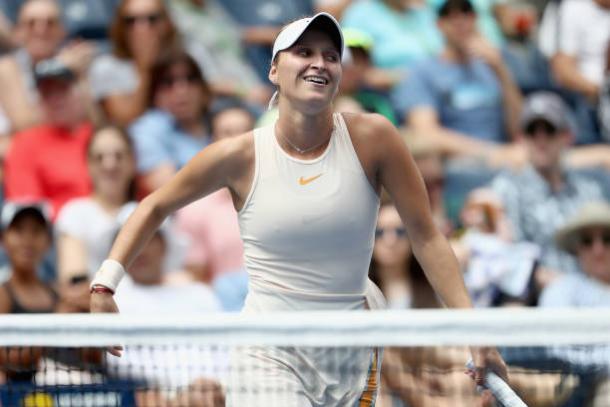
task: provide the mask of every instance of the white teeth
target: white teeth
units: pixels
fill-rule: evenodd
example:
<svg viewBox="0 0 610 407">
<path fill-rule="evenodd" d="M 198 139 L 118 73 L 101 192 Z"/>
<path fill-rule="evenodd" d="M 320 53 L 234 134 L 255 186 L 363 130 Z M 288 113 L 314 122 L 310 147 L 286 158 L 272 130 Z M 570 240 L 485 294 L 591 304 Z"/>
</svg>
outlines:
<svg viewBox="0 0 610 407">
<path fill-rule="evenodd" d="M 318 84 L 324 84 L 324 85 L 328 83 L 328 80 L 322 77 L 314 76 L 307 76 L 309 77 L 305 77 L 305 79 L 306 81 Z"/>
</svg>

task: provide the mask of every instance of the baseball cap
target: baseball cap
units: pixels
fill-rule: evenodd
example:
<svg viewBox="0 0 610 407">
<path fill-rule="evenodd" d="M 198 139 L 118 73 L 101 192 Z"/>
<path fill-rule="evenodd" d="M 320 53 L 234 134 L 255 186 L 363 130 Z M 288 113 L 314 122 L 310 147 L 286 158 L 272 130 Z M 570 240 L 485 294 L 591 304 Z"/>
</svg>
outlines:
<svg viewBox="0 0 610 407">
<path fill-rule="evenodd" d="M 313 26 L 330 35 L 331 38 L 339 51 L 341 58 L 344 54 L 344 40 L 342 31 L 338 22 L 333 16 L 326 12 L 322 12 L 313 16 L 297 20 L 285 26 L 280 32 L 276 38 L 273 46 L 272 61 L 274 61 L 278 53 L 287 49 L 294 45 L 307 29 Z"/>
<path fill-rule="evenodd" d="M 68 82 L 73 81 L 76 77 L 75 73 L 65 64 L 57 58 L 43 60 L 37 63 L 34 69 L 34 75 L 37 86 L 44 81 L 49 80 L 56 80 Z"/>
<path fill-rule="evenodd" d="M 27 212 L 39 217 L 49 229 L 51 226 L 50 206 L 44 201 L 5 201 L 0 214 L 0 223 L 3 231 L 9 228 L 18 216 Z"/>
<path fill-rule="evenodd" d="M 471 1 L 467 0 L 445 0 L 440 5 L 437 12 L 439 17 L 445 17 L 449 15 L 452 11 L 458 11 L 464 13 L 477 13 Z"/>
<path fill-rule="evenodd" d="M 568 117 L 569 112 L 567 107 L 561 98 L 556 94 L 549 92 L 536 92 L 529 96 L 524 103 L 520 123 L 522 129 L 524 129 L 535 120 L 543 120 L 549 123 L 558 130 L 570 129 L 570 123 Z"/>
</svg>

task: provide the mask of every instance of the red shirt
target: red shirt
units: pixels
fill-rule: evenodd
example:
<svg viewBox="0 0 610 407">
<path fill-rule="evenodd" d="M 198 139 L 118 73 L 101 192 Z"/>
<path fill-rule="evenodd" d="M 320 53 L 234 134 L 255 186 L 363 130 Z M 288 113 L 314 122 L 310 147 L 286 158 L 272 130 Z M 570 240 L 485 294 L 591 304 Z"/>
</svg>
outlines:
<svg viewBox="0 0 610 407">
<path fill-rule="evenodd" d="M 89 195 L 92 189 L 87 166 L 86 148 L 94 127 L 89 122 L 76 127 L 72 130 L 48 125 L 42 125 L 31 128 L 14 135 L 7 153 L 5 164 L 5 193 L 7 199 L 43 199 L 48 201 L 52 204 L 53 218 L 67 201 L 74 198 Z"/>
</svg>

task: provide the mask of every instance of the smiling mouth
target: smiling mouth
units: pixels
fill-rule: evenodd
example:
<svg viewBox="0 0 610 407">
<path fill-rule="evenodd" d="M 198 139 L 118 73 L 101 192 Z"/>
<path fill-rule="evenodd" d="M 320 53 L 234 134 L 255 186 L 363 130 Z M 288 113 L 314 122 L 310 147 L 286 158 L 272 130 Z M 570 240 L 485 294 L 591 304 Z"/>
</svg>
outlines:
<svg viewBox="0 0 610 407">
<path fill-rule="evenodd" d="M 325 78 L 320 76 L 315 76 L 311 75 L 309 76 L 305 76 L 304 79 L 307 83 L 308 82 L 318 85 L 326 85 L 329 83 L 328 79 Z"/>
</svg>

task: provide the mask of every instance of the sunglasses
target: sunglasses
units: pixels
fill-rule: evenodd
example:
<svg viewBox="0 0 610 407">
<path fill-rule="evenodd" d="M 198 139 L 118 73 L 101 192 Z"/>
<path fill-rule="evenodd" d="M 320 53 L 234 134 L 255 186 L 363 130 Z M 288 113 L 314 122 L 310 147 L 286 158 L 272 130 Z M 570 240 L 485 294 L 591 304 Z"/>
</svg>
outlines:
<svg viewBox="0 0 610 407">
<path fill-rule="evenodd" d="M 537 120 L 539 121 L 534 121 L 526 126 L 524 133 L 527 138 L 534 138 L 538 134 L 542 133 L 550 137 L 555 137 L 558 133 L 557 129 L 551 124 L 543 120 Z"/>
<path fill-rule="evenodd" d="M 401 238 L 402 239 L 407 237 L 407 233 L 405 228 L 403 227 L 397 227 L 393 228 L 377 228 L 375 231 L 375 238 L 378 239 L 382 238 L 385 235 L 389 233 L 393 233 L 397 238 Z"/>
<path fill-rule="evenodd" d="M 38 25 L 44 25 L 45 28 L 56 28 L 59 24 L 59 18 L 55 17 L 48 17 L 46 18 L 31 18 L 23 20 L 21 24 L 29 29 L 34 29 Z"/>
<path fill-rule="evenodd" d="M 165 89 L 173 88 L 177 83 L 187 84 L 191 85 L 196 83 L 199 81 L 199 77 L 193 73 L 186 75 L 167 76 L 160 80 L 160 86 Z"/>
<path fill-rule="evenodd" d="M 150 26 L 153 26 L 159 23 L 163 17 L 161 13 L 153 13 L 149 14 L 125 16 L 123 18 L 124 23 L 130 28 L 141 22 L 146 23 Z"/>
<path fill-rule="evenodd" d="M 586 233 L 580 236 L 579 244 L 582 248 L 586 248 L 588 249 L 592 247 L 596 241 L 600 241 L 606 248 L 610 248 L 610 230 L 609 232 L 599 233 Z"/>
<path fill-rule="evenodd" d="M 96 164 L 101 164 L 106 157 L 111 157 L 117 162 L 122 162 L 126 160 L 129 155 L 127 152 L 117 151 L 115 152 L 92 152 L 89 157 L 92 162 Z"/>
</svg>

